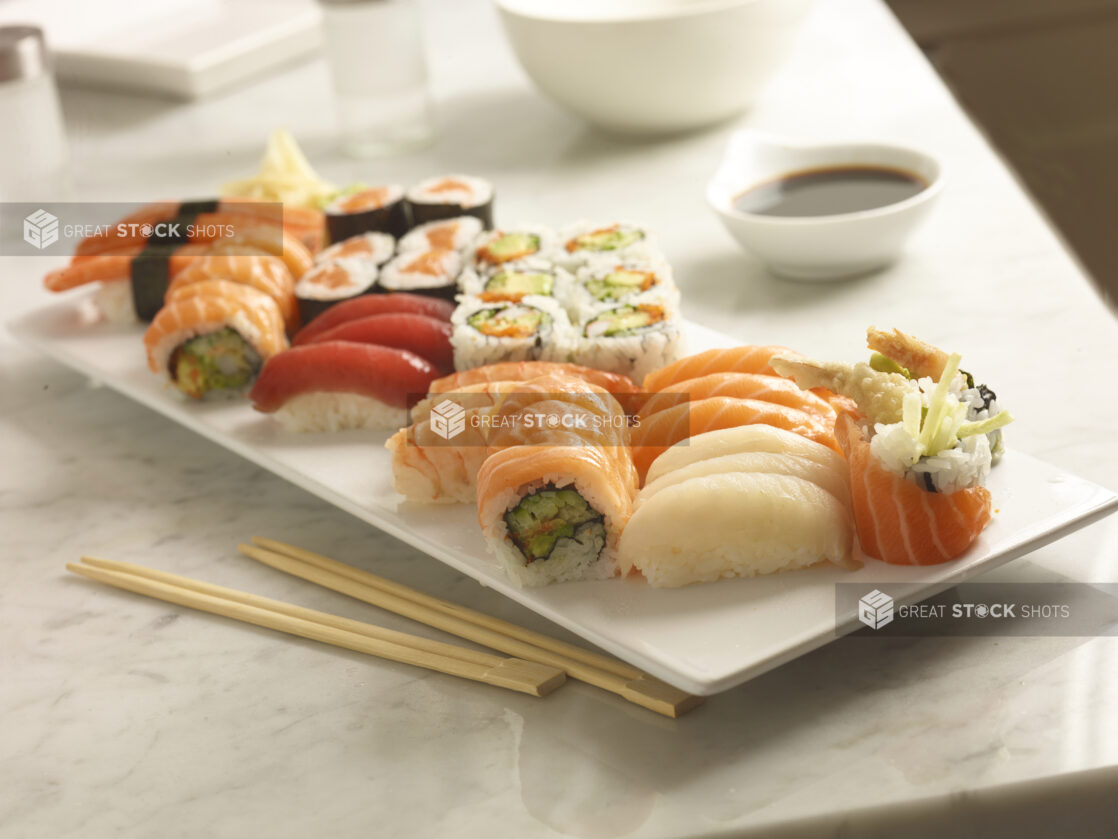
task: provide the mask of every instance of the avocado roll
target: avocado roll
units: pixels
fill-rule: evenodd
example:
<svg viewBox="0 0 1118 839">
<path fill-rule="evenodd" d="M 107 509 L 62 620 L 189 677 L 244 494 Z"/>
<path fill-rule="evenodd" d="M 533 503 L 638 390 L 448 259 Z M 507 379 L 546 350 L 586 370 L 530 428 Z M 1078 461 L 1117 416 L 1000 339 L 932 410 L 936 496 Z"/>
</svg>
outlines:
<svg viewBox="0 0 1118 839">
<path fill-rule="evenodd" d="M 384 232 L 369 232 L 352 236 L 325 249 L 316 256 L 316 263 L 323 264 L 341 258 L 354 259 L 369 262 L 378 268 L 391 259 L 395 253 L 396 241 L 392 235 Z"/>
<path fill-rule="evenodd" d="M 649 371 L 674 363 L 680 356 L 683 348 L 679 320 L 672 307 L 667 302 L 620 305 L 598 311 L 580 324 L 577 338 L 573 345 L 570 360 L 574 363 L 629 376 L 640 382 Z"/>
<path fill-rule="evenodd" d="M 493 228 L 493 212 L 494 190 L 491 183 L 483 179 L 467 175 L 453 174 L 426 179 L 408 190 L 405 196 L 414 225 L 460 216 L 470 216 L 476 218 L 487 229 Z"/>
<path fill-rule="evenodd" d="M 410 225 L 402 187 L 397 185 L 386 185 L 367 188 L 341 195 L 327 205 L 324 212 L 329 239 L 332 243 L 339 243 L 359 234 L 373 231 L 384 232 L 398 238 L 406 233 Z"/>
<path fill-rule="evenodd" d="M 455 369 L 461 370 L 504 361 L 545 360 L 560 360 L 558 354 L 571 344 L 573 333 L 568 317 L 562 307 L 553 299 L 540 296 L 525 296 L 518 301 L 491 302 L 476 298 L 465 298 L 456 310 L 452 319 Z"/>
<path fill-rule="evenodd" d="M 468 252 L 469 262 L 479 274 L 486 273 L 506 263 L 528 259 L 550 259 L 554 253 L 554 233 L 546 228 L 538 226 L 519 226 L 521 227 L 491 231 L 480 235 Z"/>
<path fill-rule="evenodd" d="M 421 224 L 414 228 L 399 241 L 399 252 L 421 251 L 435 249 L 463 251 L 468 248 L 483 230 L 482 222 L 471 216 L 458 216 L 451 218 Z"/>
<path fill-rule="evenodd" d="M 560 233 L 559 260 L 572 271 L 579 266 L 607 259 L 614 261 L 633 259 L 649 259 L 659 255 L 659 250 L 650 233 L 638 225 L 622 222 L 603 225 L 586 222 L 581 222 L 565 229 Z"/>
<path fill-rule="evenodd" d="M 385 265 L 381 271 L 379 285 L 384 292 L 407 292 L 453 300 L 458 291 L 458 279 L 462 266 L 462 256 L 455 251 L 438 249 L 418 252 L 402 253 Z"/>
<path fill-rule="evenodd" d="M 371 292 L 378 277 L 378 267 L 370 260 L 354 257 L 340 257 L 331 261 L 321 263 L 306 273 L 294 286 L 302 322 L 307 323 L 335 304 Z"/>
<path fill-rule="evenodd" d="M 470 270 L 464 272 L 460 284 L 464 293 L 488 302 L 510 301 L 515 302 L 527 296 L 553 297 L 561 301 L 568 296 L 573 279 L 568 272 L 546 261 L 540 260 L 524 260 L 505 264 L 482 275 Z"/>
</svg>

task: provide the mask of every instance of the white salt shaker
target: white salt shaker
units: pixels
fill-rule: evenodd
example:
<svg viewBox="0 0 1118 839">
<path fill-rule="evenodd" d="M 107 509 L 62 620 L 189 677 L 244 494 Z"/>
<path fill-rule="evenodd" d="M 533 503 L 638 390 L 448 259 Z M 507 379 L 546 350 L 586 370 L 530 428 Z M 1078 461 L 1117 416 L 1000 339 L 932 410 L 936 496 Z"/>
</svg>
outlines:
<svg viewBox="0 0 1118 839">
<path fill-rule="evenodd" d="M 48 52 L 42 30 L 34 26 L 13 25 L 0 27 L 0 165 L 0 201 L 55 200 L 66 197 L 68 154 L 63 121 Z"/>
<path fill-rule="evenodd" d="M 325 47 L 331 71 L 342 132 L 343 149 L 356 157 L 369 157 L 400 152 L 426 145 L 433 140 L 434 130 L 420 11 L 417 0 L 318 0 L 322 9 Z"/>
</svg>

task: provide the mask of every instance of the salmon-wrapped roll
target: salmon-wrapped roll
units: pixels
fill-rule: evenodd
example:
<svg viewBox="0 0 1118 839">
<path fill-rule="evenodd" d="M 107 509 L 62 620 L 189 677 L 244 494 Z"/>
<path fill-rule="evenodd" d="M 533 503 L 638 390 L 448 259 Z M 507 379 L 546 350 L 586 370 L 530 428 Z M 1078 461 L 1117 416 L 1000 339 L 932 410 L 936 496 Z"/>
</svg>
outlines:
<svg viewBox="0 0 1118 839">
<path fill-rule="evenodd" d="M 253 287 L 271 297 L 278 305 L 288 330 L 293 333 L 299 328 L 299 311 L 294 291 L 294 279 L 284 263 L 279 257 L 268 255 L 207 255 L 194 258 L 173 277 L 168 286 L 165 299 L 170 300 L 178 290 L 191 285 L 216 280 L 223 280 Z"/>
<path fill-rule="evenodd" d="M 413 425 L 398 432 L 385 445 L 391 450 L 395 490 L 411 501 L 426 503 L 471 503 L 475 500 L 476 474 L 488 453 L 512 445 L 557 445 L 556 434 L 564 431 L 564 441 L 580 445 L 609 447 L 609 453 L 620 465 L 627 481 L 636 477 L 627 448 L 628 432 L 626 415 L 614 397 L 600 387 L 570 376 L 545 375 L 526 382 L 482 381 L 453 392 L 432 395 L 420 402 L 412 412 Z M 453 436 L 447 436 L 447 421 L 462 418 Z"/>
<path fill-rule="evenodd" d="M 180 288 L 157 314 L 144 335 L 149 366 L 153 372 L 167 375 L 171 383 L 188 396 L 199 399 L 212 392 L 242 390 L 255 379 L 264 361 L 287 347 L 283 318 L 275 299 L 255 288 L 226 281 L 210 280 Z"/>
<path fill-rule="evenodd" d="M 516 446 L 501 450 L 487 458 L 478 475 L 478 518 L 487 544 L 511 579 L 519 585 L 534 586 L 563 581 L 605 579 L 618 575 L 617 543 L 632 511 L 631 491 L 610 456 L 598 447 L 576 446 Z"/>
</svg>

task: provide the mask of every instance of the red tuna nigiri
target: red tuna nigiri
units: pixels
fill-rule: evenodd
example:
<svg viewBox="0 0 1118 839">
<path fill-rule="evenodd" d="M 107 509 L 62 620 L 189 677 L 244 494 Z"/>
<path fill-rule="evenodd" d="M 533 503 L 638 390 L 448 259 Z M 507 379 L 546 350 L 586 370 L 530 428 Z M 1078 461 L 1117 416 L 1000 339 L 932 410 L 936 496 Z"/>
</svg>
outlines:
<svg viewBox="0 0 1118 839">
<path fill-rule="evenodd" d="M 265 363 L 249 395 L 255 409 L 265 413 L 277 411 L 293 398 L 302 394 L 315 392 L 350 393 L 371 397 L 393 407 L 408 408 L 424 396 L 431 383 L 440 373 L 428 360 L 408 351 L 376 345 L 341 341 L 332 341 L 296 347 L 274 356 Z"/>
<path fill-rule="evenodd" d="M 847 456 L 850 468 L 853 509 L 857 532 L 864 553 L 891 564 L 920 565 L 938 564 L 959 557 L 972 545 L 991 517 L 991 495 L 984 487 L 974 487 L 950 493 L 928 492 L 902 476 L 885 469 L 874 456 L 859 427 L 850 417 L 841 414 L 836 425 L 836 434 Z"/>
<path fill-rule="evenodd" d="M 292 340 L 295 345 L 306 344 L 322 333 L 345 322 L 374 315 L 401 313 L 419 314 L 449 322 L 455 306 L 452 301 L 399 292 L 388 294 L 366 294 L 342 302 L 332 306 L 305 326 Z"/>
<path fill-rule="evenodd" d="M 405 350 L 416 354 L 430 361 L 443 372 L 453 370 L 453 351 L 450 341 L 452 328 L 449 322 L 424 315 L 404 313 L 373 315 L 344 322 L 312 337 L 307 344 L 313 344 L 331 341 L 344 341 L 373 344 Z"/>
</svg>

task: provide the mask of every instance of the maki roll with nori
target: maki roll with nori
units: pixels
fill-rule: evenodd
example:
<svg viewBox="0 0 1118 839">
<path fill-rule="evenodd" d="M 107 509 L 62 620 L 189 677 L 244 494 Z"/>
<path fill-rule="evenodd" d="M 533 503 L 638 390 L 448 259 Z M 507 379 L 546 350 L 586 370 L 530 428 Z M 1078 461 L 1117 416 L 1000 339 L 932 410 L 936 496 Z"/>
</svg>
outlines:
<svg viewBox="0 0 1118 839">
<path fill-rule="evenodd" d="M 306 273 L 294 286 L 302 322 L 307 323 L 335 304 L 372 292 L 378 276 L 378 269 L 371 260 L 353 257 L 342 257 L 322 263 Z"/>
<path fill-rule="evenodd" d="M 551 297 L 527 296 L 516 302 L 491 302 L 467 298 L 457 309 L 452 319 L 455 369 L 461 370 L 504 361 L 545 360 L 560 360 L 553 354 L 571 343 L 572 331 L 565 311 Z"/>
<path fill-rule="evenodd" d="M 388 233 L 398 238 L 404 235 L 410 227 L 403 188 L 397 185 L 387 185 L 367 188 L 341 195 L 332 201 L 325 209 L 325 217 L 328 235 L 331 243 L 338 243 L 362 233 L 375 231 Z"/>
<path fill-rule="evenodd" d="M 471 216 L 479 220 L 486 230 L 493 227 L 493 210 L 494 190 L 492 184 L 485 180 L 467 175 L 454 174 L 426 179 L 407 191 L 406 199 L 414 225 L 459 216 Z"/>
<path fill-rule="evenodd" d="M 628 376 L 640 382 L 647 373 L 672 363 L 679 358 L 682 350 L 680 325 L 673 308 L 665 302 L 617 306 L 599 311 L 580 325 L 578 338 L 574 343 L 570 359 L 574 363 Z"/>
<path fill-rule="evenodd" d="M 381 271 L 379 285 L 384 292 L 406 292 L 452 300 L 458 292 L 458 278 L 462 268 L 462 256 L 454 250 L 431 250 L 401 254 L 385 265 Z"/>
<path fill-rule="evenodd" d="M 631 259 L 648 259 L 659 255 L 659 251 L 649 232 L 638 225 L 621 222 L 605 225 L 584 222 L 573 225 L 561 232 L 557 259 L 572 270 L 580 265 L 591 263 L 600 259 L 620 260 Z"/>
<path fill-rule="evenodd" d="M 378 268 L 391 259 L 395 253 L 396 241 L 392 235 L 384 232 L 370 232 L 357 235 L 336 243 L 318 254 L 316 260 L 320 265 L 340 258 L 355 259 L 370 262 Z"/>
<path fill-rule="evenodd" d="M 523 226 L 511 229 L 496 230 L 482 234 L 475 242 L 468 255 L 472 265 L 480 273 L 486 273 L 506 263 L 533 258 L 549 259 L 553 256 L 554 246 L 554 235 L 549 229 L 538 226 Z"/>
<path fill-rule="evenodd" d="M 469 247 L 483 230 L 482 222 L 471 216 L 457 216 L 452 218 L 422 224 L 416 227 L 400 240 L 399 247 L 400 252 L 420 251 L 436 249 L 463 251 Z"/>
</svg>

